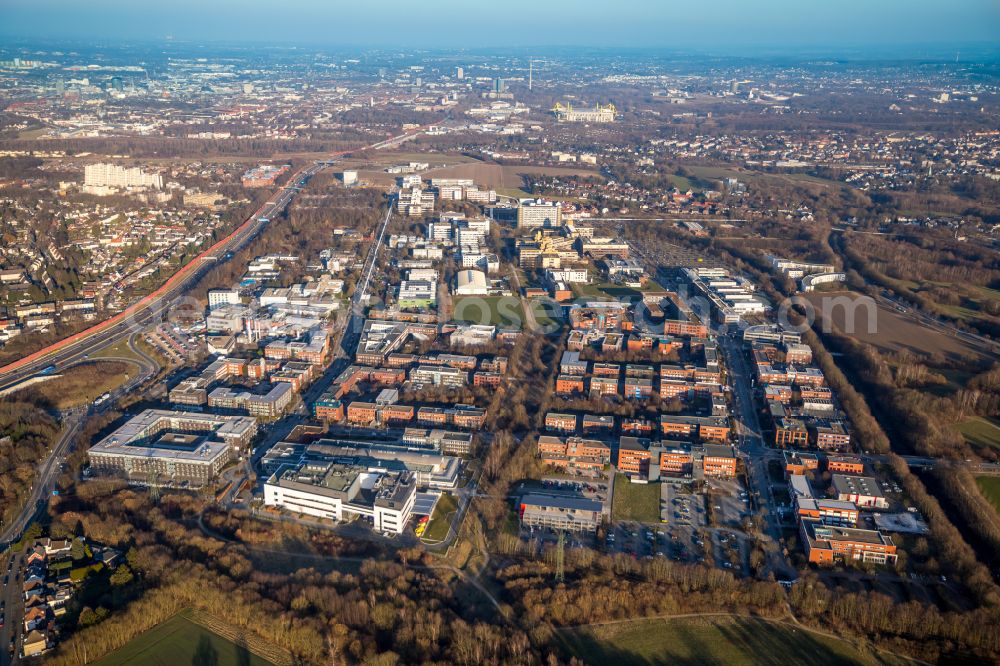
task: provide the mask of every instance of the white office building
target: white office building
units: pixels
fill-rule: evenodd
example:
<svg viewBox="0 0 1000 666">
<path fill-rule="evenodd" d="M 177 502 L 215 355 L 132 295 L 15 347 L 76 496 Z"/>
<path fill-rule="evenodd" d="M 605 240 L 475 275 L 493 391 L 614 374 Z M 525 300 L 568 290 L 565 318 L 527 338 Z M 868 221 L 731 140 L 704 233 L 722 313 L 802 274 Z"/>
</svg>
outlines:
<svg viewBox="0 0 1000 666">
<path fill-rule="evenodd" d="M 370 519 L 374 529 L 379 532 L 397 534 L 402 533 L 411 514 L 416 496 L 416 484 L 412 472 L 388 472 L 332 462 L 306 462 L 299 465 L 283 466 L 266 481 L 264 487 L 264 506 L 280 508 L 293 512 L 341 522 L 348 513 Z"/>
</svg>

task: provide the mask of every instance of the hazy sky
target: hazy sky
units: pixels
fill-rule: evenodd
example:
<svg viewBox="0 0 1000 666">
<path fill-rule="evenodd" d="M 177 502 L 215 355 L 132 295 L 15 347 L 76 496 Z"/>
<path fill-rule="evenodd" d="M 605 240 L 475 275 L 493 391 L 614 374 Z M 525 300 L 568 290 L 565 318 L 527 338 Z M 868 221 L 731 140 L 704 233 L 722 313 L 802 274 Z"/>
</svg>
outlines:
<svg viewBox="0 0 1000 666">
<path fill-rule="evenodd" d="M 629 0 L 66 0 L 0 0 L 0 36 L 22 38 L 67 38 L 98 41 L 159 39 L 171 34 L 175 39 L 205 42 L 258 42 L 315 45 L 430 47 L 451 48 L 545 46 L 574 45 L 658 47 L 734 52 L 756 47 L 846 49 L 912 46 L 915 53 L 923 49 L 973 43 L 1000 46 L 1000 0 Z"/>
</svg>

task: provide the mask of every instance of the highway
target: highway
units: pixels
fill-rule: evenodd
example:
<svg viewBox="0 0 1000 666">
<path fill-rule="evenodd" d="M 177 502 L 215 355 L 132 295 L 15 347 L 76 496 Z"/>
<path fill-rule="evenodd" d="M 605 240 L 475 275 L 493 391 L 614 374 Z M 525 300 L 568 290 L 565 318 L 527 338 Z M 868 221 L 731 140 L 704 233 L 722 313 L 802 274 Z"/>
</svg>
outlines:
<svg viewBox="0 0 1000 666">
<path fill-rule="evenodd" d="M 273 217 L 281 213 L 308 179 L 340 158 L 354 152 L 394 147 L 422 133 L 426 128 L 419 128 L 412 132 L 392 137 L 365 147 L 334 154 L 298 171 L 261 206 L 228 236 L 201 253 L 164 283 L 160 288 L 113 317 L 17 361 L 0 368 L 0 391 L 37 374 L 51 364 L 59 369 L 123 338 L 130 333 L 140 331 L 166 312 L 217 263 L 228 260 L 228 255 L 240 249 L 261 232 Z"/>
<path fill-rule="evenodd" d="M 62 369 L 98 350 L 115 343 L 127 335 L 141 330 L 161 317 L 181 297 L 201 279 L 208 270 L 227 254 L 239 250 L 264 229 L 270 218 L 281 212 L 292 198 L 295 189 L 286 185 L 278 194 L 263 205 L 242 225 L 228 237 L 210 248 L 190 262 L 153 294 L 106 321 L 56 344 L 0 369 L 0 390 L 14 385 L 52 365 Z M 314 165 L 296 174 L 292 181 L 297 182 L 318 172 L 322 167 Z"/>
</svg>

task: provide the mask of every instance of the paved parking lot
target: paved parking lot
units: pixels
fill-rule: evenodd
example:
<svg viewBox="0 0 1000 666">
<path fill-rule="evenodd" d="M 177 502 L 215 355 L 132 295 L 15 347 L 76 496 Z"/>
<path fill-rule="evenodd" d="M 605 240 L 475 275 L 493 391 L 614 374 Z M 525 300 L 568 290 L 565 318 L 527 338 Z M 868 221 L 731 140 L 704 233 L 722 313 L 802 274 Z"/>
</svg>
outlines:
<svg viewBox="0 0 1000 666">
<path fill-rule="evenodd" d="M 714 526 L 742 528 L 743 519 L 749 513 L 749 499 L 746 491 L 737 479 L 712 479 L 707 481 L 709 501 L 711 502 L 711 512 L 714 519 Z"/>
</svg>

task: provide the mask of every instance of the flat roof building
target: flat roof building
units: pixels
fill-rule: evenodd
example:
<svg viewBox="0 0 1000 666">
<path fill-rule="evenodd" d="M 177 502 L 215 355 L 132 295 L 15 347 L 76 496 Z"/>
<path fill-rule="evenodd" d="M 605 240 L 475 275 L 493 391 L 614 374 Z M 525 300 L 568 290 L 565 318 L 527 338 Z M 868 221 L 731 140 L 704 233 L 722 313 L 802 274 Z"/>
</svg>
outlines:
<svg viewBox="0 0 1000 666">
<path fill-rule="evenodd" d="M 202 485 L 217 474 L 233 458 L 236 451 L 247 447 L 257 432 L 256 418 L 245 416 L 227 416 L 149 409 L 137 415 L 93 446 L 88 452 L 88 460 L 93 470 L 102 473 L 122 475 L 131 480 L 158 484 L 186 482 L 195 485 Z"/>
<path fill-rule="evenodd" d="M 346 513 L 370 518 L 375 531 L 398 534 L 402 532 L 410 516 L 416 496 L 416 485 L 413 473 L 405 471 L 398 472 L 378 471 L 349 463 L 312 461 L 283 466 L 268 478 L 264 486 L 264 505 L 302 514 L 339 521 L 343 520 Z"/>
<path fill-rule="evenodd" d="M 590 532 L 596 530 L 601 518 L 602 505 L 599 501 L 578 497 L 553 496 L 536 494 L 530 494 L 521 498 L 519 505 L 519 514 L 523 525 L 533 527 L 548 527 L 573 531 L 583 531 Z"/>
</svg>

